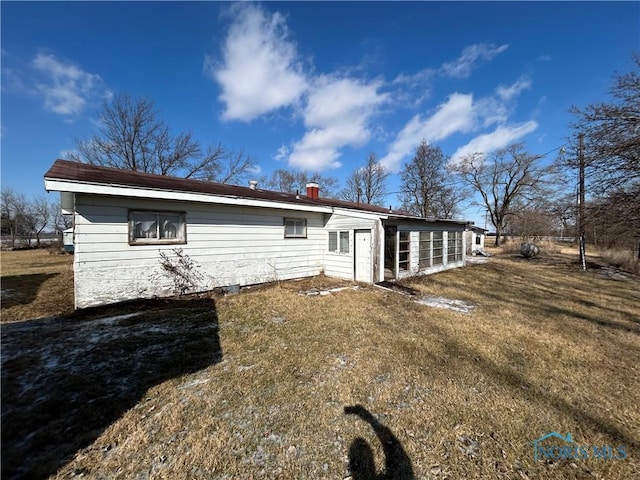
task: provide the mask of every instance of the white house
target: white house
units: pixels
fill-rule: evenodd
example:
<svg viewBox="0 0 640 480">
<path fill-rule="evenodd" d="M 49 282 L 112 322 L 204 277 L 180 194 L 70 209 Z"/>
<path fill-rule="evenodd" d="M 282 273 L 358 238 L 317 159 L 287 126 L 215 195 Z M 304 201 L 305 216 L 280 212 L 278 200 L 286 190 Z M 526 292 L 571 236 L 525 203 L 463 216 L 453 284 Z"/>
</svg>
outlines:
<svg viewBox="0 0 640 480">
<path fill-rule="evenodd" d="M 464 221 L 418 218 L 380 207 L 319 197 L 318 184 L 308 184 L 305 194 L 292 194 L 259 189 L 253 181 L 250 187 L 244 187 L 120 170 L 58 159 L 45 175 L 45 190 L 61 192 L 62 213 L 73 214 L 74 272 L 75 307 L 82 308 L 138 298 L 170 295 L 169 287 L 158 280 L 160 254 L 171 256 L 179 247 L 205 276 L 200 290 L 233 285 L 248 285 L 325 274 L 329 276 L 369 283 L 455 268 L 465 265 Z"/>
<path fill-rule="evenodd" d="M 488 230 L 478 227 L 471 224 L 466 227 L 465 233 L 466 255 L 474 255 L 478 252 L 483 252 L 485 247 L 485 240 L 486 234 Z"/>
</svg>

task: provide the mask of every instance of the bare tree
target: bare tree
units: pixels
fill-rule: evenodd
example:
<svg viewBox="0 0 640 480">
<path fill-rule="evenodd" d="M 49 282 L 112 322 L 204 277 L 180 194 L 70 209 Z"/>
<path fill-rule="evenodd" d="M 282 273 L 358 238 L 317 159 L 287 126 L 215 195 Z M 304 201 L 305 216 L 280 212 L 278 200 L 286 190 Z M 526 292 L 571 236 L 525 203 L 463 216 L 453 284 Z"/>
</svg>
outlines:
<svg viewBox="0 0 640 480">
<path fill-rule="evenodd" d="M 640 193 L 640 55 L 636 54 L 633 58 L 635 70 L 628 73 L 614 75 L 609 101 L 590 105 L 582 109 L 575 107 L 571 110 L 576 119 L 571 126 L 578 132 L 584 135 L 584 145 L 583 156 L 586 165 L 585 178 L 587 185 L 586 191 L 585 216 L 586 237 L 595 243 L 608 247 L 635 249 L 640 259 L 640 207 L 638 197 Z M 564 163 L 570 167 L 576 168 L 575 160 Z"/>
<path fill-rule="evenodd" d="M 464 182 L 478 192 L 482 199 L 481 205 L 487 209 L 492 223 L 496 229 L 496 246 L 500 245 L 502 236 L 510 216 L 515 214 L 518 206 L 521 206 L 534 199 L 536 194 L 540 192 L 543 186 L 548 170 L 538 165 L 542 155 L 532 155 L 526 152 L 522 143 L 517 143 L 496 151 L 486 158 L 483 154 L 477 153 L 469 155 L 456 164 L 454 168 Z"/>
<path fill-rule="evenodd" d="M 28 213 L 28 201 L 24 194 L 20 194 L 8 187 L 3 187 L 0 196 L 0 209 L 2 221 L 2 227 L 3 233 L 9 236 L 11 248 L 15 248 L 17 239 L 24 235 L 28 226 L 25 221 Z"/>
<path fill-rule="evenodd" d="M 251 160 L 242 153 L 236 156 L 226 151 L 221 144 L 207 149 L 203 152 L 199 142 L 195 140 L 190 132 L 183 132 L 173 136 L 165 123 L 159 119 L 152 100 L 148 98 L 132 98 L 126 94 L 117 94 L 109 101 L 105 102 L 99 115 L 99 124 L 98 131 L 88 139 L 75 141 L 75 152 L 69 157 L 73 160 L 127 170 L 208 180 L 229 181 L 236 179 L 253 165 Z"/>
<path fill-rule="evenodd" d="M 292 171 L 285 169 L 277 169 L 269 176 L 263 176 L 259 182 L 267 188 L 282 192 L 295 193 L 296 191 L 303 194 L 306 192 L 306 184 L 310 182 L 315 182 L 319 184 L 320 188 L 320 196 L 327 198 L 335 197 L 338 184 L 338 180 L 334 177 L 330 176 L 325 176 L 317 172 L 310 173 L 305 171 Z"/>
<path fill-rule="evenodd" d="M 572 194 L 566 194 L 552 200 L 549 210 L 554 219 L 555 224 L 557 225 L 560 237 L 575 237 L 577 232 L 576 203 L 575 194 L 571 193 Z"/>
<path fill-rule="evenodd" d="M 45 196 L 38 196 L 31 201 L 28 208 L 30 216 L 32 220 L 31 224 L 33 229 L 33 234 L 35 235 L 37 247 L 40 247 L 41 242 L 40 237 L 45 228 L 51 224 L 53 214 L 52 205 Z"/>
<path fill-rule="evenodd" d="M 572 125 L 575 130 L 584 134 L 585 144 L 585 155 L 591 189 L 594 193 L 599 194 L 613 190 L 624 190 L 625 186 L 637 184 L 640 180 L 640 54 L 633 57 L 637 70 L 624 74 L 615 74 L 613 85 L 609 92 L 611 97 L 610 102 L 593 104 L 581 109 L 573 106 L 572 111 L 576 118 Z"/>
<path fill-rule="evenodd" d="M 226 160 L 221 163 L 216 176 L 217 180 L 222 183 L 242 184 L 247 179 L 254 167 L 253 160 L 242 150 L 237 153 L 228 152 L 222 157 Z"/>
<path fill-rule="evenodd" d="M 402 203 L 402 208 L 419 217 L 452 218 L 457 212 L 460 203 L 464 196 L 461 190 L 455 188 L 451 174 L 447 170 L 448 158 L 439 147 L 428 144 L 423 140 L 416 150 L 416 154 L 410 162 L 405 165 L 401 173 L 401 190 L 400 199 Z"/>
<path fill-rule="evenodd" d="M 371 152 L 368 157 L 366 165 L 355 170 L 347 180 L 346 188 L 342 190 L 340 196 L 344 199 L 353 202 L 379 205 L 383 203 L 387 192 L 386 183 L 389 173 L 378 161 L 375 153 Z"/>
<path fill-rule="evenodd" d="M 62 235 L 65 230 L 73 226 L 73 215 L 63 214 L 61 204 L 58 200 L 57 202 L 52 202 L 51 207 L 53 212 L 52 221 L 52 225 L 59 238 L 62 239 Z"/>
</svg>

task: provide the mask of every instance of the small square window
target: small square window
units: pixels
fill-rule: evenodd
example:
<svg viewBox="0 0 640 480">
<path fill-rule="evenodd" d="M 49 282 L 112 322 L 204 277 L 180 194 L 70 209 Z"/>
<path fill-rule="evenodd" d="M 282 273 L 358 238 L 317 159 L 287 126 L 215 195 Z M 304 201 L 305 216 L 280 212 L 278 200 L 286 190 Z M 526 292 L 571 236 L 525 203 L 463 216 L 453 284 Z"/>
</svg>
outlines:
<svg viewBox="0 0 640 480">
<path fill-rule="evenodd" d="M 333 253 L 348 254 L 349 252 L 349 237 L 350 239 L 349 231 L 332 231 L 328 233 L 328 251 Z"/>
<path fill-rule="evenodd" d="M 285 238 L 307 238 L 307 223 L 306 219 L 288 218 L 284 218 L 285 235 L 284 233 Z"/>
</svg>

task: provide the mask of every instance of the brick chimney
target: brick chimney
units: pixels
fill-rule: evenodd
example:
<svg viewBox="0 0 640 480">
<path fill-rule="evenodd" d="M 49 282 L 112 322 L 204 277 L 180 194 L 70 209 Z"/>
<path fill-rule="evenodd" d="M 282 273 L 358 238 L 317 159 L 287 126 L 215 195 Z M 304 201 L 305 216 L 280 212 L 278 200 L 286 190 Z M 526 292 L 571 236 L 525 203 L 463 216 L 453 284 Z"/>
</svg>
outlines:
<svg viewBox="0 0 640 480">
<path fill-rule="evenodd" d="M 307 191 L 306 196 L 311 199 L 318 199 L 319 197 L 319 184 L 314 182 L 306 183 L 306 187 Z"/>
</svg>

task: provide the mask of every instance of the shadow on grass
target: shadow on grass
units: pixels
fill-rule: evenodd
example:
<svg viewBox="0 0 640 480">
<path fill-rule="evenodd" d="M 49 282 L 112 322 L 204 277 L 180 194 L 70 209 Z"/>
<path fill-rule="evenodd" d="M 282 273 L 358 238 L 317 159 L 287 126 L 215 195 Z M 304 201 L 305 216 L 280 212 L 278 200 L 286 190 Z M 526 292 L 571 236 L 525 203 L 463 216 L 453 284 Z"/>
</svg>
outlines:
<svg viewBox="0 0 640 480">
<path fill-rule="evenodd" d="M 2 290 L 2 304 L 3 308 L 8 308 L 17 305 L 25 305 L 29 304 L 35 299 L 42 284 L 47 280 L 58 275 L 57 273 L 48 273 L 46 274 L 33 274 L 9 276 L 2 277 L 0 281 Z"/>
<path fill-rule="evenodd" d="M 80 312 L 68 317 L 14 323 L 2 326 L 2 479 L 46 479 L 71 460 L 76 452 L 89 445 L 108 427 L 127 411 L 136 405 L 150 388 L 168 380 L 199 371 L 220 361 L 222 357 L 215 303 L 210 299 L 139 302 L 103 309 Z"/>
<path fill-rule="evenodd" d="M 369 411 L 360 405 L 344 407 L 344 413 L 355 415 L 370 425 L 374 431 L 383 448 L 385 459 L 385 469 L 381 474 L 376 473 L 373 450 L 365 439 L 358 437 L 352 441 L 349 452 L 349 468 L 353 480 L 415 480 L 411 462 L 400 442 L 389 428 L 380 423 Z"/>
</svg>

